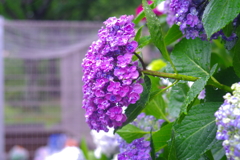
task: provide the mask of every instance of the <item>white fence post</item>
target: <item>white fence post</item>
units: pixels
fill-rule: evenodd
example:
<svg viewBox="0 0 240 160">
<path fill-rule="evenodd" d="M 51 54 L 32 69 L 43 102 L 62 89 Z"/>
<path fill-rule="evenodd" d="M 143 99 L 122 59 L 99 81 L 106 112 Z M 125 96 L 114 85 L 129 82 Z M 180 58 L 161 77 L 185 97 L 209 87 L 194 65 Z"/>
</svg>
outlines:
<svg viewBox="0 0 240 160">
<path fill-rule="evenodd" d="M 4 39 L 3 41 L 4 31 L 4 19 L 1 15 L 0 17 L 0 159 L 3 160 L 5 159 L 5 140 L 4 123 L 4 69 L 3 58 L 4 60 L 3 51 L 3 47 Z"/>
</svg>

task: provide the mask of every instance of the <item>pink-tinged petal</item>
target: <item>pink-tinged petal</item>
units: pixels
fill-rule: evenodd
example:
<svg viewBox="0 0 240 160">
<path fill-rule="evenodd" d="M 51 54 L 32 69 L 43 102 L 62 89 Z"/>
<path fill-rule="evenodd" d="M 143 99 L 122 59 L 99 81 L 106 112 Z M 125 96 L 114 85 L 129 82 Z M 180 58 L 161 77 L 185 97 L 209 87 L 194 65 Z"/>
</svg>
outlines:
<svg viewBox="0 0 240 160">
<path fill-rule="evenodd" d="M 129 90 L 129 86 L 122 86 L 117 93 L 118 94 L 122 97 L 124 97 L 128 94 Z"/>
<path fill-rule="evenodd" d="M 136 93 L 141 94 L 143 91 L 143 86 L 141 84 L 135 83 L 132 88 L 134 89 L 132 91 Z"/>
<path fill-rule="evenodd" d="M 100 90 L 96 90 L 95 92 L 95 96 L 98 97 L 104 97 L 105 96 L 105 92 L 99 89 Z"/>
<path fill-rule="evenodd" d="M 129 98 L 128 102 L 132 104 L 134 104 L 140 99 L 140 95 L 138 93 L 132 92 L 129 94 Z"/>
</svg>

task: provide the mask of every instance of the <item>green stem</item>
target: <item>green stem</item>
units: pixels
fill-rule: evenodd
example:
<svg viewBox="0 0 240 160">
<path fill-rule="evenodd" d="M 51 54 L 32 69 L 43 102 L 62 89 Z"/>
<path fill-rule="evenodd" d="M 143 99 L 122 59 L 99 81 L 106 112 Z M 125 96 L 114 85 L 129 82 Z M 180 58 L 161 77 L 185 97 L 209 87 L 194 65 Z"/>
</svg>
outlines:
<svg viewBox="0 0 240 160">
<path fill-rule="evenodd" d="M 230 92 L 234 91 L 232 90 L 231 87 L 224 85 L 220 83 L 213 77 L 211 77 L 208 83 L 208 84 L 220 89 L 223 90 Z"/>
<path fill-rule="evenodd" d="M 169 78 L 178 80 L 191 81 L 195 81 L 200 78 L 196 77 L 184 75 L 173 73 L 167 73 L 155 71 L 147 70 L 141 70 L 142 73 L 149 75 L 160 77 Z M 232 92 L 232 89 L 228 86 L 224 85 L 220 83 L 213 77 L 211 77 L 207 84 L 220 89 L 224 90 L 228 92 Z"/>
<path fill-rule="evenodd" d="M 179 80 L 191 81 L 195 81 L 199 78 L 197 77 L 189 76 L 173 73 L 167 73 L 155 71 L 147 70 L 141 70 L 142 73 L 149 75 L 160 77 L 169 78 Z"/>
</svg>

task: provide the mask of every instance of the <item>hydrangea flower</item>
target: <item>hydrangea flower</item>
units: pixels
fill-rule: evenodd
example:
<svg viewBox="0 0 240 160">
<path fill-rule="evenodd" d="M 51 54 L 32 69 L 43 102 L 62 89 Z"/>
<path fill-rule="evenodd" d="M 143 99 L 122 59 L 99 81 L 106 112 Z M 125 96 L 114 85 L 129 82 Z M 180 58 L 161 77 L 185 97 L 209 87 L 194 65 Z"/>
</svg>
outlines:
<svg viewBox="0 0 240 160">
<path fill-rule="evenodd" d="M 124 149 L 125 151 L 119 154 L 118 155 L 118 160 L 130 160 L 128 159 L 135 160 L 151 160 L 150 151 L 151 150 L 150 143 L 149 141 L 145 141 L 144 138 L 134 139 L 131 144 L 126 145 Z"/>
<path fill-rule="evenodd" d="M 165 3 L 165 12 L 168 16 L 167 17 L 167 21 L 170 26 L 174 24 L 174 23 L 180 26 L 180 29 L 183 34 L 188 39 L 194 39 L 197 37 L 201 38 L 203 40 L 207 40 L 207 36 L 204 29 L 202 21 L 202 17 L 204 10 L 207 5 L 209 1 L 207 0 L 166 0 Z M 237 37 L 235 33 L 234 33 L 229 37 L 228 37 L 224 34 L 222 30 L 220 30 L 212 35 L 210 39 L 217 39 L 221 35 L 223 39 L 227 41 L 231 41 L 235 39 Z"/>
<path fill-rule="evenodd" d="M 148 137 L 144 137 L 137 139 L 136 139 L 129 144 L 123 139 L 120 136 L 118 139 L 119 144 L 119 148 L 120 152 L 118 155 L 118 159 L 121 160 L 130 160 L 128 159 L 135 160 L 151 160 L 150 151 L 151 151 L 150 142 L 145 140 Z M 154 116 L 146 115 L 144 114 L 146 113 L 141 113 L 131 124 L 145 131 L 154 131 L 158 130 L 164 121 L 164 120 L 161 119 L 157 120 Z M 157 155 L 160 153 L 156 153 Z M 145 135 L 148 136 L 150 135 Z"/>
<path fill-rule="evenodd" d="M 218 127 L 216 138 L 219 140 L 223 140 L 222 144 L 226 152 L 226 154 L 227 158 L 231 160 L 235 159 L 239 159 L 240 155 L 240 82 L 238 83 L 233 84 L 231 88 L 234 90 L 232 95 L 228 92 L 224 97 L 225 101 L 224 102 L 219 109 L 215 114 L 216 119 L 216 123 Z"/>
<path fill-rule="evenodd" d="M 143 90 L 143 88 L 139 80 L 138 61 L 132 62 L 132 57 L 138 45 L 137 42 L 131 39 L 135 36 L 134 23 L 132 23 L 133 16 L 122 15 L 119 19 L 115 17 L 111 17 L 104 22 L 105 27 L 102 27 L 98 32 L 99 39 L 91 44 L 82 64 L 84 74 L 82 79 L 84 83 L 83 90 L 83 107 L 86 111 L 85 118 L 86 116 L 86 121 L 89 125 L 91 129 L 98 131 L 102 130 L 107 132 L 109 127 L 113 127 L 116 128 L 126 121 L 127 117 L 124 113 L 124 108 L 130 104 L 134 104 L 138 101 Z"/>
</svg>

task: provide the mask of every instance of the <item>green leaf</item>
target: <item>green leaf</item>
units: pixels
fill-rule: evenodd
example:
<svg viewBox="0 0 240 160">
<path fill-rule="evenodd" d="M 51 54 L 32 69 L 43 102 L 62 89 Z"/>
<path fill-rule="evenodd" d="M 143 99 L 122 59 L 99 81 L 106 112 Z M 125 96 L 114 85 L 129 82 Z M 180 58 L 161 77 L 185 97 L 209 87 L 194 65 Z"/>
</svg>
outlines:
<svg viewBox="0 0 240 160">
<path fill-rule="evenodd" d="M 139 40 L 141 37 L 142 28 L 145 26 L 141 26 L 138 30 L 134 39 L 135 41 L 139 41 Z"/>
<path fill-rule="evenodd" d="M 146 105 L 146 109 L 145 107 L 144 112 L 148 115 L 152 115 L 156 118 L 159 119 L 163 119 L 168 121 L 166 117 L 165 108 L 165 102 L 163 98 L 162 99 L 162 94 L 161 94 L 157 96 L 154 96 L 154 98 L 150 100 L 149 101 Z"/>
<path fill-rule="evenodd" d="M 215 123 L 215 119 L 214 114 L 217 110 L 221 104 L 222 103 L 211 102 L 207 102 L 209 103 L 204 103 L 194 106 L 193 107 L 189 112 L 189 113 L 181 123 L 182 124 L 176 124 L 175 123 L 174 128 L 176 132 L 175 142 L 176 146 L 177 159 L 179 160 L 194 159 L 198 159 L 200 156 L 202 154 L 208 150 L 213 146 L 216 141 L 215 139 L 217 127 Z"/>
<path fill-rule="evenodd" d="M 240 25 L 237 29 L 236 33 L 238 37 L 238 39 L 234 47 L 231 51 L 234 55 L 233 58 L 233 66 L 235 71 L 239 78 L 240 76 L 240 46 L 239 48 L 240 44 L 240 37 L 239 39 L 240 35 Z"/>
<path fill-rule="evenodd" d="M 231 67 L 229 68 L 220 70 L 220 71 L 213 76 L 222 84 L 229 86 L 233 85 L 232 84 L 240 81 L 240 79 L 236 74 L 233 69 L 233 67 Z M 227 92 L 223 90 L 218 89 L 211 86 L 206 86 L 206 96 L 205 98 L 207 102 L 222 102 L 224 101 L 223 97 Z"/>
<path fill-rule="evenodd" d="M 173 128 L 172 132 L 171 139 L 168 144 L 169 150 L 168 160 L 177 160 L 176 144 L 175 139 L 175 132 Z"/>
<path fill-rule="evenodd" d="M 141 37 L 138 41 L 138 48 L 142 48 L 147 45 L 151 42 L 151 37 L 149 36 L 145 36 Z"/>
<path fill-rule="evenodd" d="M 138 24 L 145 16 L 145 12 L 143 10 L 142 13 L 141 11 L 133 21 L 134 24 Z M 150 4 L 152 5 L 148 5 L 152 8 L 154 8 L 154 3 Z"/>
<path fill-rule="evenodd" d="M 227 24 L 223 29 L 224 34 L 228 37 L 231 36 L 232 32 L 233 34 L 233 28 L 234 30 L 233 25 L 233 23 L 231 22 Z"/>
<path fill-rule="evenodd" d="M 153 6 L 156 6 L 162 2 L 166 0 L 153 0 L 155 5 Z"/>
<path fill-rule="evenodd" d="M 239 78 L 240 76 L 240 52 L 236 53 L 235 53 L 233 57 L 233 66 L 235 71 Z M 238 45 L 238 48 L 240 48 L 239 45 L 240 47 L 240 43 L 236 45 Z"/>
<path fill-rule="evenodd" d="M 157 152 L 161 149 L 165 147 L 166 145 L 167 147 L 167 141 L 170 139 L 171 135 L 171 131 L 173 123 L 170 123 L 166 125 L 152 135 L 153 143 L 156 153 Z"/>
<path fill-rule="evenodd" d="M 150 151 L 151 158 L 152 160 L 156 160 L 156 156 L 155 149 L 153 144 L 152 131 L 151 131 L 150 135 L 150 139 L 151 153 Z"/>
<path fill-rule="evenodd" d="M 211 151 L 209 150 L 207 151 L 203 154 L 204 158 L 210 160 L 214 160 L 214 158 Z"/>
<path fill-rule="evenodd" d="M 160 86 L 160 82 L 159 84 L 160 78 L 158 77 L 149 76 L 152 85 L 150 93 L 150 98 L 145 107 L 144 112 L 148 115 L 153 115 L 155 118 L 160 119 L 164 119 L 168 121 L 165 115 L 165 109 L 166 105 L 164 99 L 162 98 L 162 94 L 159 94 L 159 91 L 161 91 Z"/>
<path fill-rule="evenodd" d="M 208 38 L 210 38 L 212 34 L 218 31 L 224 27 L 235 18 L 236 18 L 240 11 L 240 1 L 238 0 L 211 0 L 207 6 L 204 11 L 202 20 L 203 22 L 204 28 L 206 32 Z"/>
<path fill-rule="evenodd" d="M 165 44 L 166 46 L 169 45 L 179 39 L 183 36 L 182 32 L 180 30 L 178 25 L 174 24 L 168 31 L 165 37 L 164 38 Z"/>
<path fill-rule="evenodd" d="M 181 108 L 182 104 L 183 106 L 184 99 L 186 99 L 188 91 L 189 91 L 189 87 L 187 83 L 188 82 L 181 81 L 183 82 L 180 82 L 172 87 L 170 94 L 169 101 L 168 111 L 170 115 L 171 116 L 176 118 L 177 116 L 178 118 Z"/>
<path fill-rule="evenodd" d="M 137 127 L 131 124 L 129 124 L 120 129 L 115 133 L 118 133 L 127 143 L 131 143 L 134 139 L 137 139 L 143 137 L 144 135 L 150 133 L 145 131 L 144 131 Z"/>
<path fill-rule="evenodd" d="M 147 20 L 147 22 L 148 26 L 152 41 L 157 48 L 159 49 L 163 56 L 166 60 L 170 61 L 170 58 L 164 42 L 162 30 L 160 21 L 159 20 L 155 14 L 149 6 L 146 0 L 144 0 L 142 1 L 144 10 Z"/>
<path fill-rule="evenodd" d="M 222 145 L 222 142 L 224 141 L 220 141 L 218 140 L 214 145 L 211 150 L 212 154 L 214 158 L 214 160 L 221 160 L 225 155 L 225 150 Z"/>
<path fill-rule="evenodd" d="M 185 113 L 185 115 L 186 115 L 188 111 L 189 111 L 191 107 L 191 103 L 195 100 L 196 97 L 197 99 L 198 94 L 202 91 L 207 83 L 207 82 L 210 78 L 215 72 L 217 67 L 217 65 L 214 65 L 209 74 L 205 77 L 203 77 L 197 80 L 192 86 L 187 94 L 186 99 L 185 99 L 183 104 L 181 108 L 181 116 L 179 120 L 181 121 L 183 118 Z"/>
<path fill-rule="evenodd" d="M 167 64 L 161 59 L 157 59 L 152 61 L 151 62 L 148 66 L 147 68 L 149 68 L 149 70 L 156 71 L 158 71 L 165 67 Z"/>
<path fill-rule="evenodd" d="M 88 149 L 87 144 L 85 138 L 84 138 L 81 140 L 80 147 L 83 153 L 86 160 L 90 159 L 89 158 L 88 153 L 89 152 Z"/>
<path fill-rule="evenodd" d="M 231 22 L 222 29 L 226 37 L 230 37 L 234 32 L 235 34 L 235 28 L 233 24 L 233 22 Z M 223 39 L 224 45 L 227 50 L 231 50 L 234 46 L 236 43 L 238 38 L 236 38 L 230 41 L 227 41 Z"/>
<path fill-rule="evenodd" d="M 151 84 L 151 88 L 150 92 L 151 94 L 155 91 L 159 91 L 160 87 L 160 78 L 159 77 L 155 77 L 150 75 L 148 77 L 150 78 Z"/>
<path fill-rule="evenodd" d="M 141 95 L 139 100 L 134 104 L 130 104 L 127 108 L 125 112 L 126 116 L 127 116 L 127 120 L 124 122 L 122 126 L 116 129 L 115 129 L 114 133 L 115 132 L 122 127 L 128 124 L 134 120 L 142 111 L 145 107 L 146 104 L 149 99 L 150 92 L 151 88 L 151 82 L 149 77 L 145 75 L 144 79 L 143 88 L 144 89 L 142 94 Z"/>
<path fill-rule="evenodd" d="M 193 40 L 182 39 L 178 44 L 177 44 L 172 52 L 171 57 L 172 60 L 179 74 L 187 75 L 192 76 L 199 77 L 203 77 L 209 74 L 210 70 L 210 62 L 211 50 L 211 46 L 210 42 L 206 41 L 202 41 L 202 40 L 197 38 Z M 167 69 L 167 71 L 172 73 L 173 72 L 172 68 L 168 65 L 166 69 Z"/>
</svg>

